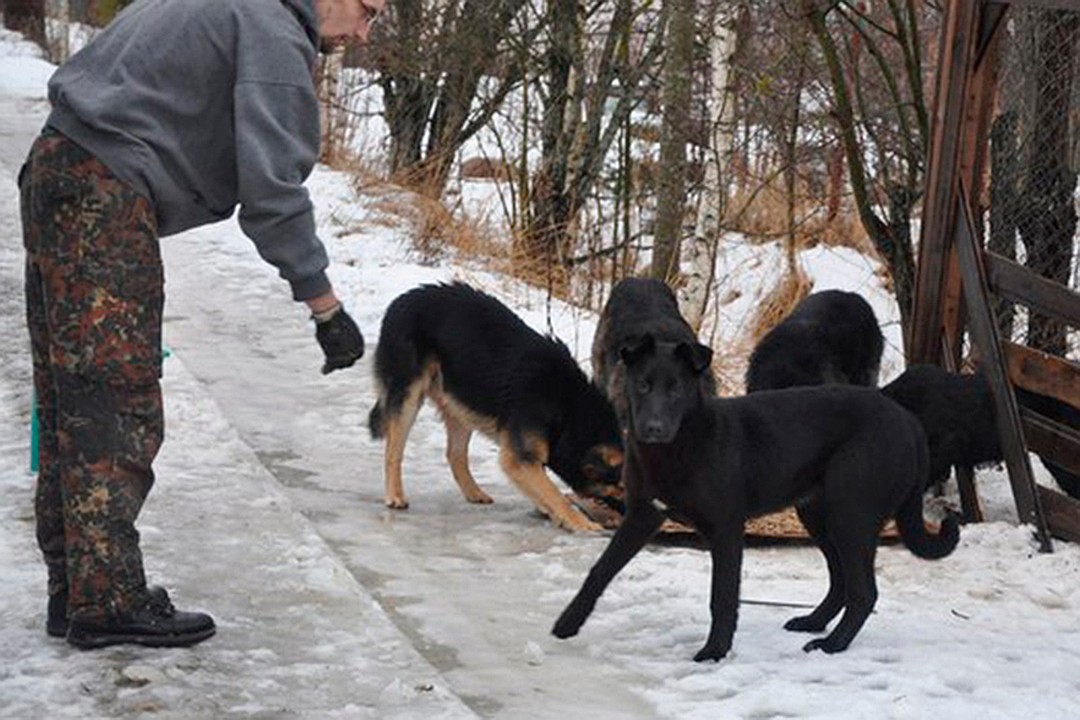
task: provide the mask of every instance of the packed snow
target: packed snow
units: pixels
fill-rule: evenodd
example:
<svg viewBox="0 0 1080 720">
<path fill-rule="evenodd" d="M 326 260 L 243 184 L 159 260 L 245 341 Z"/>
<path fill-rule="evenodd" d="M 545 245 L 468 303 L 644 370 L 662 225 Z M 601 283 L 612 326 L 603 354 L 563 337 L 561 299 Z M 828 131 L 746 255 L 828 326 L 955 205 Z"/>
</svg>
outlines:
<svg viewBox="0 0 1080 720">
<path fill-rule="evenodd" d="M 368 437 L 365 418 L 374 398 L 369 354 L 358 367 L 324 377 L 306 313 L 231 221 L 164 240 L 167 281 L 165 390 L 168 434 L 140 526 L 149 578 L 168 587 L 179 607 L 209 610 L 220 624 L 217 636 L 193 648 L 166 650 L 124 647 L 84 653 L 44 634 L 45 574 L 33 537 L 33 477 L 29 470 L 30 369 L 22 303 L 22 255 L 14 176 L 47 111 L 43 87 L 52 69 L 26 42 L 0 33 L 0 164 L 7 183 L 0 199 L 0 539 L 0 717 L 517 718 L 1046 718 L 1080 718 L 1080 548 L 1058 541 L 1052 554 L 1039 553 L 1030 527 L 1019 526 L 1003 470 L 980 470 L 977 482 L 989 521 L 962 529 L 959 548 L 940 562 L 919 561 L 900 545 L 885 545 L 877 555 L 879 602 L 849 651 L 832 656 L 800 650 L 807 637 L 782 630 L 783 622 L 821 599 L 827 583 L 824 561 L 813 547 L 786 544 L 749 548 L 744 561 L 743 600 L 733 651 L 721 663 L 693 663 L 708 628 L 709 557 L 696 547 L 656 544 L 646 549 L 615 579 L 578 637 L 560 642 L 549 635 L 551 625 L 607 542 L 607 535 L 570 535 L 549 525 L 501 475 L 490 443 L 474 441 L 473 472 L 497 502 L 485 508 L 463 503 L 445 465 L 443 431 L 432 410 L 423 410 L 407 450 L 405 485 L 413 506 L 402 513 L 382 506 L 382 446 Z M 411 250 L 409 222 L 391 217 L 374 191 L 355 196 L 347 176 L 320 166 L 309 183 L 332 260 L 331 278 L 372 345 L 382 313 L 394 296 L 420 283 L 462 278 L 500 297 L 540 331 L 553 330 L 585 364 L 597 317 L 448 253 L 433 262 Z M 871 300 L 890 337 L 884 381 L 901 370 L 895 307 L 875 282 L 873 262 L 848 251 L 817 248 L 801 258 L 817 289 L 837 287 L 861 292 Z M 737 321 L 777 276 L 780 255 L 732 242 L 723 262 L 738 263 L 739 303 L 723 311 Z M 1053 483 L 1034 460 L 1040 482 Z"/>
</svg>

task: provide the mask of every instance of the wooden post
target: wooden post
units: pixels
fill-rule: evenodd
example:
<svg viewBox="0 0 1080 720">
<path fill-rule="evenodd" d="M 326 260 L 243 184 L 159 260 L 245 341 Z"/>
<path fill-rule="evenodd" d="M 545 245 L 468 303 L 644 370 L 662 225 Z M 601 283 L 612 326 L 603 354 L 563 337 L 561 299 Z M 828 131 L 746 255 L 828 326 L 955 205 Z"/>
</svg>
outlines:
<svg viewBox="0 0 1080 720">
<path fill-rule="evenodd" d="M 948 257 L 952 249 L 951 230 L 954 226 L 956 188 L 962 145 L 960 130 L 963 125 L 968 97 L 968 77 L 975 58 L 978 21 L 983 4 L 982 0 L 948 2 L 942 28 L 939 64 L 935 88 L 934 107 L 927 171 L 917 267 L 917 278 L 908 361 L 941 364 L 943 333 L 943 307 L 945 303 Z"/>
</svg>

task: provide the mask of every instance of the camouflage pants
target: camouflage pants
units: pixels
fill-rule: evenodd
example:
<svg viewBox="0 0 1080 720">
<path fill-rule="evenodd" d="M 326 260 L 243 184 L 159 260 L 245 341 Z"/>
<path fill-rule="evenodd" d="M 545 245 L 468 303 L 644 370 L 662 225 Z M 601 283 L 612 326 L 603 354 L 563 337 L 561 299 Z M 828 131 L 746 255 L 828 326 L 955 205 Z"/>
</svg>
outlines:
<svg viewBox="0 0 1080 720">
<path fill-rule="evenodd" d="M 68 591 L 68 616 L 97 620 L 126 610 L 145 598 L 146 584 L 135 521 L 154 480 L 151 465 L 163 438 L 163 412 L 160 386 L 162 305 L 164 280 L 153 209 L 149 201 L 115 178 L 102 163 L 61 134 L 47 129 L 36 141 L 20 175 L 21 207 L 26 255 L 26 299 L 40 437 L 39 471 L 35 502 L 38 541 L 48 569 L 49 595 Z"/>
</svg>

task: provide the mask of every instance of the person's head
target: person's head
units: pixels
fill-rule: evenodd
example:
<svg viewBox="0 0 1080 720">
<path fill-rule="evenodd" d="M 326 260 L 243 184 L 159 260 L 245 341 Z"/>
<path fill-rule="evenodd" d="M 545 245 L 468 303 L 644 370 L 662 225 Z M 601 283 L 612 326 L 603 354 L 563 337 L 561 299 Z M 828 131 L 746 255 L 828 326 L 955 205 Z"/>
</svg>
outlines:
<svg viewBox="0 0 1080 720">
<path fill-rule="evenodd" d="M 324 41 L 332 43 L 356 37 L 360 42 L 366 42 L 372 25 L 385 6 L 387 0 L 316 0 L 315 7 L 319 22 L 319 31 Z"/>
</svg>

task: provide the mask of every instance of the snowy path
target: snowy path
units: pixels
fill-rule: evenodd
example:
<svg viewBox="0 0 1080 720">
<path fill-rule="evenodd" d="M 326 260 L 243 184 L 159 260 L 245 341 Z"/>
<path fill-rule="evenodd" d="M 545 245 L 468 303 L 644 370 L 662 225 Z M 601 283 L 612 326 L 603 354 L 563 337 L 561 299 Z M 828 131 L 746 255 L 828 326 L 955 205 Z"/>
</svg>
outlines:
<svg viewBox="0 0 1080 720">
<path fill-rule="evenodd" d="M 382 444 L 369 439 L 365 421 L 374 398 L 369 355 L 354 368 L 324 377 L 318 373 L 320 358 L 305 311 L 288 299 L 286 288 L 270 269 L 252 268 L 247 258 L 254 252 L 246 240 L 208 228 L 164 244 L 167 273 L 166 342 L 216 400 L 223 413 L 281 483 L 289 498 L 323 536 L 355 577 L 376 597 L 405 634 L 475 710 L 491 717 L 650 717 L 649 707 L 624 689 L 643 680 L 588 656 L 585 646 L 554 643 L 548 633 L 560 606 L 557 602 L 537 603 L 535 581 L 557 556 L 570 556 L 581 569 L 603 548 L 604 538 L 572 538 L 543 520 L 499 474 L 489 445 L 477 438 L 473 450 L 477 477 L 496 497 L 494 506 L 474 506 L 464 503 L 443 461 L 443 431 L 428 407 L 422 413 L 407 449 L 405 488 L 412 506 L 405 512 L 387 510 L 382 503 Z M 362 308 L 352 301 L 371 348 L 376 339 L 378 307 Z"/>
<path fill-rule="evenodd" d="M 781 630 L 792 609 L 744 604 L 732 654 L 718 665 L 690 661 L 708 630 L 708 555 L 685 548 L 648 547 L 613 583 L 578 638 L 556 642 L 548 629 L 604 546 L 607 538 L 571 536 L 548 525 L 501 476 L 490 444 L 474 441 L 474 473 L 497 502 L 486 508 L 463 503 L 445 465 L 443 432 L 430 408 L 422 412 L 407 451 L 404 486 L 413 504 L 406 513 L 382 507 L 381 444 L 367 438 L 366 417 L 373 399 L 369 357 L 355 368 L 324 377 L 306 314 L 231 221 L 166 240 L 166 341 L 174 352 L 165 369 L 167 439 L 157 465 L 158 481 L 140 521 L 149 577 L 169 586 L 180 606 L 210 610 L 219 621 L 219 635 L 195 648 L 170 651 L 118 648 L 87 654 L 44 636 L 44 573 L 33 539 L 32 478 L 28 472 L 29 369 L 22 306 L 22 256 L 12 178 L 45 112 L 42 90 L 50 68 L 0 32 L 0 578 L 0 718 L 459 718 L 801 718 L 954 718 L 1055 720 L 1080 717 L 1080 547 L 1059 542 L 1054 555 L 1038 555 L 1028 529 L 1017 526 L 1003 473 L 981 470 L 978 482 L 991 522 L 964 529 L 957 552 L 937 564 L 917 560 L 901 547 L 883 547 L 876 560 L 880 598 L 875 612 L 848 652 L 835 656 L 802 653 L 804 638 Z M 421 282 L 464 277 L 501 296 L 539 330 L 550 321 L 542 295 L 479 271 L 411 255 L 408 225 L 377 214 L 378 198 L 353 196 L 344 177 L 320 168 L 309 182 L 333 261 L 331 276 L 373 346 L 382 312 L 395 295 Z M 748 550 L 744 564 L 744 598 L 816 603 L 826 587 L 824 564 L 811 547 L 773 547 Z M 871 288 L 865 264 L 820 248 L 803 256 L 820 287 Z M 580 359 L 586 357 L 594 318 L 553 303 L 550 323 Z M 760 291 L 771 265 L 759 249 L 740 277 Z"/>
</svg>

